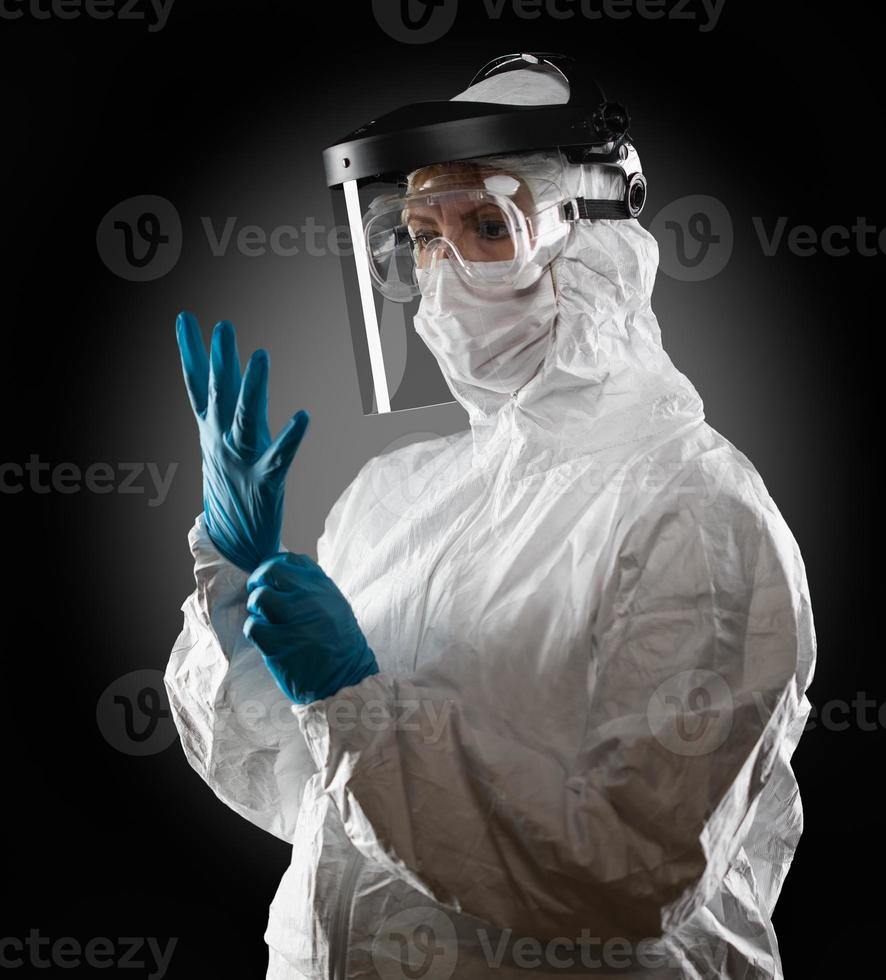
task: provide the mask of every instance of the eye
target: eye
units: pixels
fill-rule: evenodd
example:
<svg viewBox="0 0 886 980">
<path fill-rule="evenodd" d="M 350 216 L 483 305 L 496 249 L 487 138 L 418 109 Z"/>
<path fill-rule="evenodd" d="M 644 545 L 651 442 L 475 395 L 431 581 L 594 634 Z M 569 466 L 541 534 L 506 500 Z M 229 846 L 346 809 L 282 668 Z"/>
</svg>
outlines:
<svg viewBox="0 0 886 980">
<path fill-rule="evenodd" d="M 409 228 L 404 226 L 401 226 L 394 229 L 392 233 L 393 241 L 393 247 L 409 246 L 413 246 L 413 240 Z"/>
<path fill-rule="evenodd" d="M 479 219 L 478 226 L 478 233 L 480 237 L 486 240 L 495 242 L 509 238 L 509 231 L 505 222 L 500 219 L 492 218 Z"/>
<path fill-rule="evenodd" d="M 409 230 L 410 239 L 414 247 L 425 248 L 432 239 L 440 236 L 436 229 L 428 228 L 413 228 Z"/>
</svg>

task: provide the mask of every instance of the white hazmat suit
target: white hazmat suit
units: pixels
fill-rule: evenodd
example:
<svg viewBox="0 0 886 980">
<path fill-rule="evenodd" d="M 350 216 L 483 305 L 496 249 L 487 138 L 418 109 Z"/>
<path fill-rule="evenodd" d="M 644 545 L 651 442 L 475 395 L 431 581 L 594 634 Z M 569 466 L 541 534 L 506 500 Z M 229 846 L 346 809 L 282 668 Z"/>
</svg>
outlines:
<svg viewBox="0 0 886 980">
<path fill-rule="evenodd" d="M 783 976 L 771 915 L 802 830 L 802 808 L 790 760 L 806 721 L 816 643 L 803 562 L 791 533 L 749 460 L 705 422 L 700 396 L 665 354 L 650 303 L 658 256 L 655 239 L 635 220 L 579 221 L 553 267 L 558 312 L 541 366 L 515 396 L 448 380 L 471 420 L 468 431 L 413 444 L 368 461 L 333 507 L 318 545 L 318 562 L 350 601 L 381 671 L 331 698 L 291 709 L 243 632 L 247 576 L 214 550 L 200 517 L 190 536 L 198 588 L 184 603 L 185 624 L 169 662 L 165 680 L 187 760 L 222 800 L 250 821 L 293 845 L 292 859 L 270 908 L 268 978 L 497 978 L 583 976 L 756 980 Z M 480 84 L 462 96 L 501 102 L 564 101 L 533 71 L 514 71 Z M 597 167 L 566 166 L 559 178 L 576 196 L 617 197 L 619 184 Z"/>
</svg>

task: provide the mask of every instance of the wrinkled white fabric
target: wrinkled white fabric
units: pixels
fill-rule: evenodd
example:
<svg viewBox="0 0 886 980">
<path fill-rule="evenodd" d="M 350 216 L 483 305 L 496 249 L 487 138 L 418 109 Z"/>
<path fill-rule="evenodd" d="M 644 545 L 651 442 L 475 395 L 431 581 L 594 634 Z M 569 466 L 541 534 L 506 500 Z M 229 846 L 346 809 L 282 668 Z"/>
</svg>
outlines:
<svg viewBox="0 0 886 980">
<path fill-rule="evenodd" d="M 546 272 L 530 287 L 518 290 L 507 284 L 477 288 L 464 282 L 450 262 L 444 259 L 435 263 L 432 269 L 417 269 L 422 296 L 414 320 L 416 330 L 434 355 L 447 378 L 501 393 L 511 393 L 523 386 L 533 375 L 544 358 L 557 312 L 557 302 L 550 273 Z M 510 262 L 486 264 L 508 266 Z"/>
<path fill-rule="evenodd" d="M 751 462 L 705 422 L 699 394 L 665 354 L 650 300 L 657 262 L 656 242 L 636 221 L 583 222 L 554 265 L 559 310 L 545 359 L 515 398 L 451 379 L 449 385 L 470 416 L 468 431 L 408 446 L 368 461 L 329 512 L 317 559 L 350 600 L 379 662 L 380 674 L 290 714 L 260 658 L 239 633 L 245 614 L 244 577 L 213 550 L 200 519 L 191 536 L 198 583 L 165 675 L 187 759 L 224 802 L 253 822 L 293 844 L 292 862 L 272 903 L 267 934 L 270 979 L 426 977 L 430 980 L 578 976 L 751 980 L 783 977 L 771 915 L 802 831 L 802 808 L 790 760 L 807 718 L 816 641 L 803 562 L 792 535 Z M 611 179 L 585 169 L 564 177 L 584 184 Z"/>
<path fill-rule="evenodd" d="M 569 86 L 563 77 L 545 68 L 535 67 L 507 71 L 482 80 L 452 98 L 452 101 L 468 101 L 530 106 L 564 103 L 569 99 Z"/>
</svg>

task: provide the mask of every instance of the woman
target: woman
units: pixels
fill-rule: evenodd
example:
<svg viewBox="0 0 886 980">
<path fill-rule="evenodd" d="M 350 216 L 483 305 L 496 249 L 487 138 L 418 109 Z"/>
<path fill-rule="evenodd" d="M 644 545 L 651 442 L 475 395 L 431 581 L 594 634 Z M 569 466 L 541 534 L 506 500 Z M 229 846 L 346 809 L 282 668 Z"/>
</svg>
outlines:
<svg viewBox="0 0 886 980">
<path fill-rule="evenodd" d="M 705 422 L 700 396 L 665 354 L 650 303 L 658 256 L 656 242 L 634 218 L 576 221 L 520 282 L 483 283 L 483 273 L 508 266 L 508 206 L 490 207 L 505 191 L 528 221 L 542 212 L 551 186 L 562 199 L 618 200 L 624 191 L 617 174 L 596 164 L 570 163 L 555 149 L 414 170 L 398 220 L 407 228 L 421 301 L 415 324 L 471 421 L 467 431 L 370 459 L 334 505 L 317 548 L 318 562 L 278 551 L 283 479 L 307 424 L 301 412 L 272 444 L 265 423 L 266 357 L 254 354 L 241 387 L 232 327 L 216 327 L 209 368 L 194 318 L 182 315 L 178 332 L 204 456 L 205 509 L 190 535 L 198 588 L 184 605 L 185 623 L 165 676 L 186 756 L 221 799 L 253 823 L 293 844 L 293 858 L 270 909 L 268 978 L 606 976 L 759 978 L 783 976 L 770 917 L 801 832 L 802 811 L 789 761 L 806 721 L 815 642 L 805 571 L 796 543 L 750 461 Z M 557 76 L 528 67 L 480 81 L 457 99 L 525 105 L 562 104 L 569 94 Z M 295 729 L 280 711 L 281 696 L 294 703 Z M 443 180 L 451 208 L 428 195 Z M 487 211 L 466 210 L 479 193 Z"/>
</svg>

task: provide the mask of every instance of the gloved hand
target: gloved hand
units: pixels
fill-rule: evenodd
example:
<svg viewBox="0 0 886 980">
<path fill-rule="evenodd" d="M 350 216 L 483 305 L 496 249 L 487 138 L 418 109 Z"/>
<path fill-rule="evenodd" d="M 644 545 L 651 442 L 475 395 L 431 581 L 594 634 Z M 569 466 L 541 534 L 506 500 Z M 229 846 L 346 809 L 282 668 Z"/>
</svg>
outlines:
<svg viewBox="0 0 886 980">
<path fill-rule="evenodd" d="M 267 421 L 267 397 L 268 353 L 259 349 L 250 357 L 242 382 L 234 328 L 227 320 L 216 324 L 212 338 L 210 360 L 207 356 L 196 319 L 185 311 L 177 317 L 176 329 L 186 386 L 198 425 L 203 467 L 203 491 L 206 525 L 212 543 L 226 559 L 248 572 L 280 550 L 285 476 L 310 421 L 306 411 L 297 412 L 272 443 Z"/>
<path fill-rule="evenodd" d="M 379 672 L 377 662 L 348 602 L 331 579 L 305 554 L 281 553 L 262 563 L 247 580 L 249 615 L 244 626 L 244 634 L 261 652 L 268 668 L 283 692 L 296 703 L 303 705 L 333 695 L 341 688 L 357 684 L 366 677 Z"/>
</svg>

